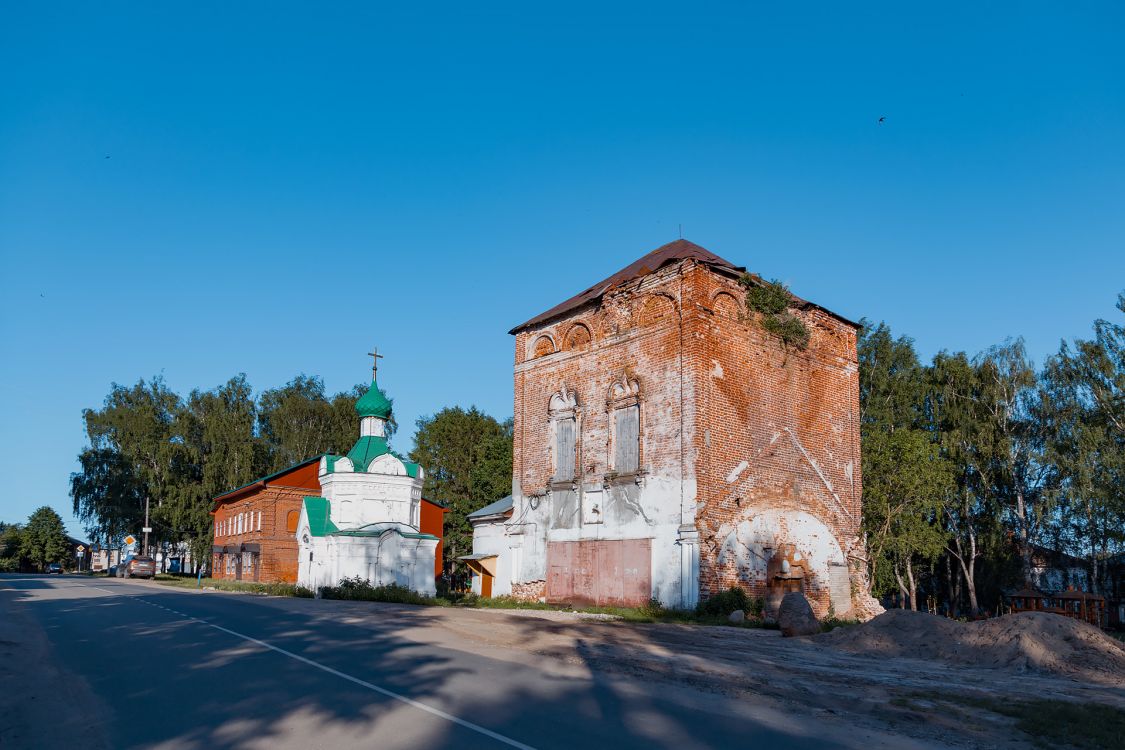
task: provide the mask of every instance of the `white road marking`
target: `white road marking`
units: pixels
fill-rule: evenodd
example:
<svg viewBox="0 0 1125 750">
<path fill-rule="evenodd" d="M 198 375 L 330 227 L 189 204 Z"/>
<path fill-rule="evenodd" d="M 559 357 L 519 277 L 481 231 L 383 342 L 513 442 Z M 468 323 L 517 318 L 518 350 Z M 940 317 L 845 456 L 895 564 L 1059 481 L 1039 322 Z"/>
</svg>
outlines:
<svg viewBox="0 0 1125 750">
<path fill-rule="evenodd" d="M 335 676 L 415 708 L 493 739 L 506 745 L 524 750 L 537 750 L 533 747 L 434 707 L 356 677 L 269 643 L 198 618 L 171 610 L 158 604 L 142 599 L 137 595 L 124 594 L 95 586 L 89 586 L 115 595 L 128 597 L 149 605 L 160 608 L 189 620 L 209 627 L 268 649 Z"/>
</svg>

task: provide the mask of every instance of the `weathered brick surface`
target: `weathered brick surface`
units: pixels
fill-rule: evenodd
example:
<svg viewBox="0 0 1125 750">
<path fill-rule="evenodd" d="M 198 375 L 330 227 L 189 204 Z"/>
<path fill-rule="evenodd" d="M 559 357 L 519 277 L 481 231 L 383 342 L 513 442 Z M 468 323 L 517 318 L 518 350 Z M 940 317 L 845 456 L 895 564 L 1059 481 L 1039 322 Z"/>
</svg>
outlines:
<svg viewBox="0 0 1125 750">
<path fill-rule="evenodd" d="M 220 505 L 215 512 L 215 546 L 231 547 L 252 544 L 260 545 L 260 570 L 255 574 L 244 571 L 243 580 L 295 583 L 297 579 L 297 543 L 294 530 L 290 529 L 290 520 L 294 529 L 304 495 L 319 495 L 319 489 L 268 486 L 238 500 Z M 251 519 L 251 528 L 241 533 L 220 533 L 220 529 L 235 528 L 239 514 Z M 225 565 L 216 553 L 213 568 L 215 578 L 234 578 L 234 574 L 228 574 Z M 261 513 L 261 530 L 257 529 L 257 513 Z"/>
<path fill-rule="evenodd" d="M 665 498 L 664 516 L 652 524 L 654 570 L 678 550 L 660 541 L 660 523 L 698 529 L 698 588 L 702 597 L 736 584 L 764 597 L 787 585 L 803 588 L 821 616 L 829 607 L 829 560 L 845 573 L 835 609 L 847 608 L 849 583 L 859 611 L 866 600 L 862 561 L 858 389 L 855 326 L 810 304 L 797 313 L 812 332 L 807 350 L 786 349 L 747 313 L 738 280 L 690 259 L 609 290 L 601 300 L 516 333 L 514 476 L 517 516 L 544 522 L 520 504 L 527 498 L 550 497 L 552 465 L 548 400 L 564 384 L 576 394 L 579 403 L 577 441 L 579 483 L 613 483 L 609 388 L 624 375 L 637 380 L 641 389 L 641 482 L 659 478 L 678 483 L 683 497 L 678 508 Z M 604 530 L 584 528 L 580 534 L 594 538 Z M 532 564 L 529 576 L 541 572 Z"/>
</svg>

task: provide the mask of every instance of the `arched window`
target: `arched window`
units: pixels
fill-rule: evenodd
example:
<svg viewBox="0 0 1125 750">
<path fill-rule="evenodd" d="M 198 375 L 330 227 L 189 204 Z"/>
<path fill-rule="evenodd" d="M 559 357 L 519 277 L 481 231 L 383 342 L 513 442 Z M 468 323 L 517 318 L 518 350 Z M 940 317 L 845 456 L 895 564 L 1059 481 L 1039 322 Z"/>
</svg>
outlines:
<svg viewBox="0 0 1125 750">
<path fill-rule="evenodd" d="M 556 351 L 554 343 L 549 336 L 543 335 L 535 340 L 532 349 L 532 359 L 538 358 L 552 354 Z"/>
<path fill-rule="evenodd" d="M 643 326 L 657 325 L 669 322 L 674 317 L 675 305 L 671 298 L 660 294 L 653 294 L 645 299 L 642 303 L 637 317 L 638 325 Z"/>
<path fill-rule="evenodd" d="M 738 302 L 732 294 L 725 292 L 719 292 L 714 298 L 712 305 L 713 310 L 717 316 L 738 320 L 741 310 Z"/>
<path fill-rule="evenodd" d="M 286 528 L 288 532 L 292 533 L 296 532 L 299 520 L 300 512 L 296 510 L 292 510 L 288 512 L 286 520 Z"/>
<path fill-rule="evenodd" d="M 571 327 L 565 336 L 565 351 L 584 351 L 590 349 L 592 337 L 589 329 L 585 324 L 578 323 Z"/>
</svg>

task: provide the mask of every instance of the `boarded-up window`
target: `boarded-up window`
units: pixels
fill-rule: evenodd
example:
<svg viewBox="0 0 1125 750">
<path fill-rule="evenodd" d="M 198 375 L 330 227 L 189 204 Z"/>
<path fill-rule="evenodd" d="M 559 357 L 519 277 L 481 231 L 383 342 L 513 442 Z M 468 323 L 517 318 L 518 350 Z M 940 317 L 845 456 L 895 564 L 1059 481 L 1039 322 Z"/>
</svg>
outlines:
<svg viewBox="0 0 1125 750">
<path fill-rule="evenodd" d="M 293 510 L 287 514 L 286 525 L 287 531 L 291 533 L 296 532 L 300 514 L 299 511 Z"/>
<path fill-rule="evenodd" d="M 575 460 L 575 422 L 574 417 L 556 420 L 556 463 L 555 480 L 569 480 L 574 478 Z"/>
<path fill-rule="evenodd" d="M 637 405 L 616 409 L 614 413 L 615 423 L 615 470 L 619 473 L 633 473 L 637 471 L 639 462 L 639 409 Z"/>
</svg>

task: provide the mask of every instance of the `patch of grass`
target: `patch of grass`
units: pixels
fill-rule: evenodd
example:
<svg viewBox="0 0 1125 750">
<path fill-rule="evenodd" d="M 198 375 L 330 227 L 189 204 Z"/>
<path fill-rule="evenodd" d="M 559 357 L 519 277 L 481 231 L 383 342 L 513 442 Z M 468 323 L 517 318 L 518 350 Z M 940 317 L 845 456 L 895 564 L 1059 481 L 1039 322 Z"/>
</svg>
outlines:
<svg viewBox="0 0 1125 750">
<path fill-rule="evenodd" d="M 203 578 L 201 582 L 202 587 L 218 590 L 251 593 L 287 597 L 311 598 L 315 595 L 310 589 L 292 584 L 282 583 L 266 583 L 231 581 L 223 579 Z M 196 588 L 198 584 L 195 577 L 164 574 L 157 574 L 155 578 L 156 582 L 166 585 L 184 588 Z"/>
<path fill-rule="evenodd" d="M 861 624 L 861 621 L 857 619 L 842 619 L 831 614 L 821 621 L 821 632 L 829 632 L 837 628 L 844 627 L 851 627 Z"/>
<path fill-rule="evenodd" d="M 327 599 L 369 601 L 430 606 L 449 605 L 446 601 L 420 594 L 409 588 L 395 584 L 376 586 L 369 581 L 358 577 L 341 579 L 340 585 L 320 588 L 321 597 Z"/>
<path fill-rule="evenodd" d="M 1056 699 L 1002 700 L 993 697 L 962 694 L 914 693 L 909 696 L 895 698 L 889 701 L 893 705 L 919 711 L 929 710 L 916 705 L 912 699 L 919 699 L 985 710 L 1014 720 L 1016 728 L 1028 735 L 1036 746 L 1044 748 L 1072 747 L 1081 750 L 1115 750 L 1121 747 L 1121 739 L 1125 734 L 1125 710 L 1103 704 L 1087 702 L 1083 703 Z"/>
<path fill-rule="evenodd" d="M 552 611 L 606 615 L 631 623 L 677 623 L 701 625 L 776 629 L 776 625 L 762 623 L 760 617 L 762 599 L 747 596 L 741 589 L 732 589 L 708 600 L 711 604 L 695 611 L 666 608 L 656 599 L 638 607 L 592 606 L 578 606 L 521 600 L 508 596 L 482 598 L 472 593 L 445 592 L 435 597 L 426 596 L 399 585 L 376 586 L 361 578 L 354 577 L 341 580 L 340 585 L 320 588 L 320 596 L 326 599 L 379 602 L 423 606 Z M 222 579 L 204 578 L 201 585 L 208 589 L 308 598 L 316 596 L 312 590 L 292 584 L 240 582 Z M 197 588 L 196 577 L 158 573 L 155 580 L 161 584 L 186 588 Z M 728 616 L 740 603 L 750 616 L 742 623 L 729 623 Z"/>
</svg>

